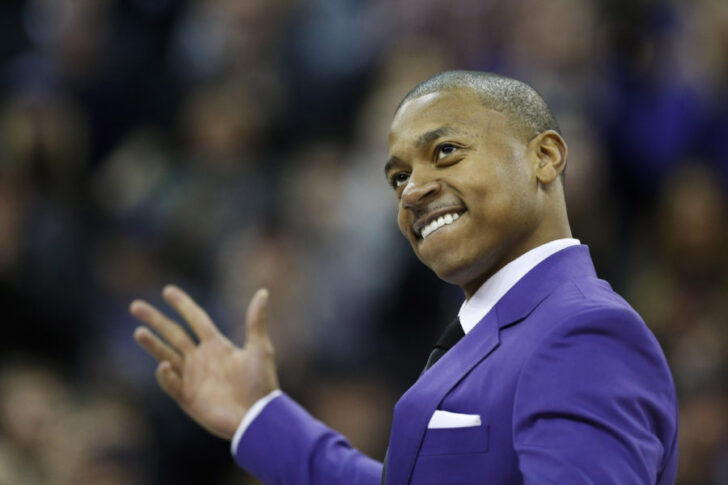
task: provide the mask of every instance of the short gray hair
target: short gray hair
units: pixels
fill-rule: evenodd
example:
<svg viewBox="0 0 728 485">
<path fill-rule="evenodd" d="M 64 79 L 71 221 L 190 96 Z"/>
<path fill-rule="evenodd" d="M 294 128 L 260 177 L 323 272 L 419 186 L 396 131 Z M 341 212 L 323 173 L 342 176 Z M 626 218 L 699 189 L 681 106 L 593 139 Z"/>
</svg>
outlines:
<svg viewBox="0 0 728 485">
<path fill-rule="evenodd" d="M 441 91 L 464 87 L 472 88 L 482 99 L 485 106 L 506 115 L 521 128 L 533 136 L 548 130 L 553 130 L 561 134 L 560 129 L 556 120 L 543 98 L 528 84 L 508 77 L 486 72 L 459 70 L 452 70 L 439 73 L 417 85 L 404 97 L 397 109 L 409 100 L 425 95 Z"/>
</svg>

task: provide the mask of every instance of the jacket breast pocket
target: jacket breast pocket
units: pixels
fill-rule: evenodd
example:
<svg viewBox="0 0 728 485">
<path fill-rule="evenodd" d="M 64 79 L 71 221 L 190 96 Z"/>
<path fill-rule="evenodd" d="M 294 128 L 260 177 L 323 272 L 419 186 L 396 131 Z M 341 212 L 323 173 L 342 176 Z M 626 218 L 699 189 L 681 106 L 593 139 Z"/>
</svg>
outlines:
<svg viewBox="0 0 728 485">
<path fill-rule="evenodd" d="M 486 453 L 489 449 L 489 426 L 485 424 L 477 426 L 458 428 L 427 429 L 419 454 L 421 456 L 459 454 Z"/>
<path fill-rule="evenodd" d="M 482 424 L 478 426 L 462 428 L 428 429 L 418 455 L 410 485 L 481 485 L 488 468 L 487 463 L 490 429 L 488 425 Z"/>
</svg>

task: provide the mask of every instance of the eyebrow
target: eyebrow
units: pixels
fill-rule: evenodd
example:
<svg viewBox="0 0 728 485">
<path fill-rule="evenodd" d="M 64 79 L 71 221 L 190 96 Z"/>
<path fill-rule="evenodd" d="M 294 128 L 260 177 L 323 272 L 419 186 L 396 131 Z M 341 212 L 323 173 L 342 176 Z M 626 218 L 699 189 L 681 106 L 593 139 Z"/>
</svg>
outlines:
<svg viewBox="0 0 728 485">
<path fill-rule="evenodd" d="M 390 172 L 390 170 L 399 165 L 403 165 L 403 163 L 398 157 L 394 156 L 391 156 L 387 161 L 384 166 L 384 170 L 385 176 Z"/>
<path fill-rule="evenodd" d="M 419 136 L 415 142 L 416 148 L 420 149 L 445 135 L 458 134 L 462 133 L 462 132 L 450 126 L 446 125 L 427 132 Z M 399 165 L 405 165 L 397 156 L 391 156 L 385 164 L 384 169 L 385 175 L 389 173 L 390 170 Z"/>
<path fill-rule="evenodd" d="M 449 126 L 443 126 L 441 127 L 427 132 L 423 134 L 416 140 L 415 145 L 417 148 L 421 148 L 426 145 L 443 136 L 458 133 L 458 131 L 453 128 Z"/>
</svg>

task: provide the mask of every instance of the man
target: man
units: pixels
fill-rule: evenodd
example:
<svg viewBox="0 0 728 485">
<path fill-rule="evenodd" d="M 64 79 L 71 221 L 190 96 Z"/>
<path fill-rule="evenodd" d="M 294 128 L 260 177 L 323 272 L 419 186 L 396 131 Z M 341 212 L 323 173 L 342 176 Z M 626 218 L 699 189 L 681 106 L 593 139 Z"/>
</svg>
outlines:
<svg viewBox="0 0 728 485">
<path fill-rule="evenodd" d="M 466 297 L 457 321 L 449 326 L 428 360 L 425 371 L 396 404 L 384 477 L 381 465 L 351 448 L 343 437 L 322 425 L 278 389 L 272 346 L 266 333 L 267 290 L 257 292 L 248 308 L 246 347 L 237 348 L 221 335 L 202 309 L 177 287 L 166 287 L 164 299 L 183 316 L 199 339 L 197 345 L 180 327 L 143 301 L 132 302 L 131 313 L 161 335 L 161 339 L 144 327 L 135 330 L 136 341 L 158 360 L 157 377 L 162 388 L 197 422 L 219 437 L 230 439 L 236 461 L 267 483 L 300 484 L 472 484 L 671 484 L 676 470 L 677 409 L 673 383 L 659 345 L 635 311 L 602 280 L 597 279 L 586 247 L 571 239 L 562 184 L 568 149 L 546 104 L 529 86 L 514 80 L 485 73 L 451 71 L 426 80 L 407 95 L 396 112 L 390 130 L 386 175 L 398 198 L 398 225 L 420 260 L 444 280 L 461 287 Z"/>
</svg>

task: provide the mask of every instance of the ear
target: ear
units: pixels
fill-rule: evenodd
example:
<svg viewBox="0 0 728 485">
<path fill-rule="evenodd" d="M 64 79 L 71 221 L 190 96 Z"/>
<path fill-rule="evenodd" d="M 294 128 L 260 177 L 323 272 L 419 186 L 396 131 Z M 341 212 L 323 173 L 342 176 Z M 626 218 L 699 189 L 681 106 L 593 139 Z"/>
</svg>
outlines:
<svg viewBox="0 0 728 485">
<path fill-rule="evenodd" d="M 531 151 L 532 159 L 535 163 L 535 173 L 539 183 L 546 185 L 551 183 L 558 178 L 565 169 L 566 165 L 568 150 L 566 143 L 560 135 L 554 130 L 547 130 L 534 137 L 529 143 L 529 150 Z"/>
</svg>

